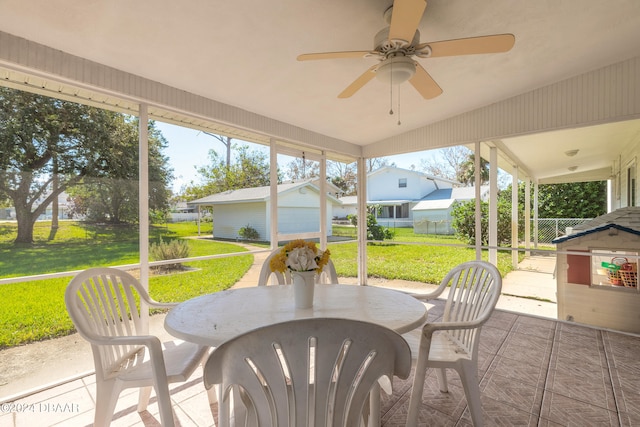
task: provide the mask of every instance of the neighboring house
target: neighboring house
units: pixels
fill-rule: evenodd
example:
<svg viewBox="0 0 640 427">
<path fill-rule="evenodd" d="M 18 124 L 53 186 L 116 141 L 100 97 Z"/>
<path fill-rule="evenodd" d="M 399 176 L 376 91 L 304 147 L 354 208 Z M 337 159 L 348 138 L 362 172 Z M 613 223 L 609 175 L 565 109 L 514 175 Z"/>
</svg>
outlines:
<svg viewBox="0 0 640 427">
<path fill-rule="evenodd" d="M 69 211 L 72 204 L 70 197 L 66 192 L 62 192 L 57 196 L 58 204 L 58 219 L 65 219 L 70 218 Z M 9 206 L 5 207 L 0 207 L 0 220 L 16 220 L 16 211 L 14 206 Z M 49 204 L 46 208 L 44 213 L 39 216 L 37 220 L 51 220 L 53 211 L 52 204 Z M 49 196 L 50 192 L 41 196 L 34 204 L 34 206 L 40 205 L 45 198 Z"/>
<path fill-rule="evenodd" d="M 451 227 L 452 219 L 452 208 L 454 203 L 473 200 L 475 199 L 475 187 L 458 187 L 452 188 L 436 190 L 425 197 L 412 208 L 413 218 L 414 232 L 420 234 L 452 234 L 456 231 Z M 487 200 L 489 195 L 489 186 L 480 186 L 480 196 L 481 200 Z"/>
<path fill-rule="evenodd" d="M 413 217 L 412 208 L 422 199 L 437 190 L 452 188 L 457 182 L 416 171 L 386 166 L 367 174 L 367 204 L 380 206 L 376 216 L 379 224 L 386 226 L 403 227 L 411 227 L 413 223 Z"/>
<path fill-rule="evenodd" d="M 188 202 L 189 206 L 213 207 L 213 233 L 215 238 L 232 239 L 239 239 L 239 231 L 242 227 L 249 226 L 256 230 L 259 234 L 259 239 L 265 241 L 271 240 L 270 229 L 270 186 L 226 191 Z M 279 233 L 286 234 L 316 232 L 320 232 L 320 192 L 318 187 L 308 180 L 303 182 L 282 184 L 277 186 L 278 198 L 278 227 Z M 328 192 L 327 198 L 327 225 L 328 235 L 331 235 L 331 223 L 333 206 L 339 205 L 340 201 Z"/>
<path fill-rule="evenodd" d="M 353 215 L 357 214 L 357 196 L 344 196 L 340 198 L 341 204 L 334 207 L 333 214 L 334 220 L 343 220 L 347 219 L 348 215 Z"/>
<path fill-rule="evenodd" d="M 194 221 L 198 220 L 199 214 L 195 206 L 190 206 L 184 201 L 178 201 L 173 203 L 170 207 L 168 222 L 177 222 Z"/>
<path fill-rule="evenodd" d="M 369 173 L 367 177 L 367 206 L 379 206 L 376 216 L 378 224 L 390 227 L 414 227 L 416 233 L 451 234 L 453 230 L 450 225 L 451 221 L 451 209 L 454 202 L 459 201 L 473 200 L 475 196 L 475 187 L 453 187 L 460 184 L 455 181 L 437 177 L 417 171 L 387 166 Z M 345 218 L 350 214 L 357 214 L 357 196 L 348 196 L 340 199 L 343 204 L 334 210 L 334 217 Z M 484 185 L 481 189 L 481 197 L 484 201 L 488 197 L 489 187 Z"/>
</svg>

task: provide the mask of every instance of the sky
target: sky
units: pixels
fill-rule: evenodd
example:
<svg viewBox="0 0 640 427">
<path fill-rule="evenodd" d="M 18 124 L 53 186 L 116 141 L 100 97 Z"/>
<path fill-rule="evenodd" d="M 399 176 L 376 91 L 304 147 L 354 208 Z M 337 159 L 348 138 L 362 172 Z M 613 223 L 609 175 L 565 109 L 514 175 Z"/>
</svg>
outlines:
<svg viewBox="0 0 640 427">
<path fill-rule="evenodd" d="M 225 159 L 226 151 L 224 146 L 219 140 L 200 131 L 156 121 L 156 126 L 162 133 L 168 143 L 165 153 L 169 158 L 169 163 L 174 172 L 173 192 L 177 193 L 183 185 L 198 181 L 197 167 L 204 166 L 209 163 L 208 154 L 210 149 L 214 149 Z M 434 151 L 419 152 L 387 157 L 390 163 L 395 163 L 397 167 L 408 169 L 414 164 L 416 169 L 420 168 L 420 159 L 434 157 Z M 264 147 L 264 149 L 268 152 L 268 147 Z"/>
</svg>

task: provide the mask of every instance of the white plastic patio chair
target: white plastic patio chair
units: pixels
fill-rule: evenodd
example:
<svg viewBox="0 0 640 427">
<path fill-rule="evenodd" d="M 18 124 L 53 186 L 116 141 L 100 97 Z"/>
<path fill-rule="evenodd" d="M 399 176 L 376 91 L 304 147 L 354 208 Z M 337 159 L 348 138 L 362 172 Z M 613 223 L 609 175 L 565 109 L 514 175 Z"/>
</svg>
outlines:
<svg viewBox="0 0 640 427">
<path fill-rule="evenodd" d="M 162 426 L 175 426 L 168 386 L 169 383 L 186 381 L 198 365 L 206 360 L 209 348 L 188 343 L 161 343 L 157 337 L 149 335 L 146 327 L 141 320 L 137 300 L 146 302 L 150 307 L 171 308 L 176 304 L 160 303 L 153 300 L 134 277 L 123 271 L 113 268 L 92 268 L 80 273 L 71 280 L 65 292 L 65 301 L 68 312 L 79 334 L 91 344 L 96 374 L 96 405 L 94 425 L 98 427 L 110 424 L 120 392 L 126 388 L 141 387 L 137 412 L 146 411 L 152 387 L 156 390 Z M 209 400 L 215 401 L 214 395 L 210 391 Z"/>
<path fill-rule="evenodd" d="M 276 284 L 280 285 L 287 284 L 291 284 L 292 282 L 291 274 L 286 270 L 285 273 L 277 272 L 272 272 L 270 268 L 270 260 L 281 250 L 276 248 L 265 260 L 261 269 L 258 281 L 258 286 L 262 286 L 272 284 Z M 338 284 L 338 279 L 337 274 L 333 263 L 330 259 L 329 261 L 320 274 L 316 276 L 316 283 L 325 284 Z"/>
<path fill-rule="evenodd" d="M 221 419 L 221 423 L 228 422 L 230 396 L 240 396 L 246 418 L 235 413 L 235 425 L 286 427 L 311 425 L 353 427 L 361 424 L 369 393 L 379 378 L 385 376 L 407 378 L 411 368 L 410 350 L 405 340 L 392 330 L 376 324 L 353 320 L 326 318 L 294 320 L 257 329 L 225 342 L 214 350 L 206 363 L 203 377 L 206 388 L 219 384 L 221 392 L 219 404 L 224 406 L 225 419 Z"/>
<path fill-rule="evenodd" d="M 461 378 L 473 424 L 478 427 L 483 425 L 478 374 L 478 352 L 481 326 L 488 320 L 494 309 L 501 292 L 502 281 L 499 271 L 492 264 L 482 261 L 472 261 L 460 264 L 449 272 L 435 291 L 425 295 L 414 295 L 419 299 L 427 301 L 435 298 L 442 294 L 445 289 L 450 289 L 445 305 L 442 321 L 425 324 L 421 329 L 404 335 L 409 342 L 419 342 L 414 380 L 410 399 L 407 423 L 408 427 L 417 426 L 427 368 L 435 367 L 441 392 L 448 392 L 448 388 L 445 368 L 455 369 Z"/>
</svg>

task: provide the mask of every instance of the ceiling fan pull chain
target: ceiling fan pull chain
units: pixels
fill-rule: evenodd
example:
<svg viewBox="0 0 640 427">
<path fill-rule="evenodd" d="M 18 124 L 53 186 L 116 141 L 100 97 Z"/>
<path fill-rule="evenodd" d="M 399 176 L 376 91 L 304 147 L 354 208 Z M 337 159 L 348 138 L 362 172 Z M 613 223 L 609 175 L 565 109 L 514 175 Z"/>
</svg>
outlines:
<svg viewBox="0 0 640 427">
<path fill-rule="evenodd" d="M 399 126 L 401 125 L 400 116 L 401 112 L 400 107 L 400 96 L 401 90 L 399 86 L 398 91 L 398 96 L 397 94 L 398 100 L 397 110 L 398 112 L 398 118 L 397 125 Z"/>
<path fill-rule="evenodd" d="M 391 69 L 391 73 L 389 74 L 390 82 L 390 109 L 389 114 L 392 115 L 394 114 L 392 107 L 393 101 L 393 78 L 392 80 L 393 74 L 393 63 L 390 64 Z"/>
</svg>

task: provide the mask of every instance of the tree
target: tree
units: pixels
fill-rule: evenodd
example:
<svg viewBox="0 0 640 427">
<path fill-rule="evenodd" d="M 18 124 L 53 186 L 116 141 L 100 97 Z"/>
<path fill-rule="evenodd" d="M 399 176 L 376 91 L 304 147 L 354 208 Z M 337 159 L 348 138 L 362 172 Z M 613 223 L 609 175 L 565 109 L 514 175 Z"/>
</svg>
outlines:
<svg viewBox="0 0 640 427">
<path fill-rule="evenodd" d="M 307 160 L 303 158 L 296 157 L 295 159 L 290 162 L 289 161 L 287 174 L 290 180 L 297 180 L 310 179 L 319 177 L 320 173 L 320 167 L 319 163 L 315 161 Z"/>
<path fill-rule="evenodd" d="M 366 172 L 369 173 L 386 166 L 395 167 L 396 165 L 395 163 L 391 162 L 386 158 L 382 157 L 378 157 L 380 158 L 370 158 L 366 159 L 366 168 L 367 168 Z"/>
<path fill-rule="evenodd" d="M 138 119 L 115 115 L 117 135 L 117 154 L 119 161 L 112 163 L 118 166 L 108 171 L 108 177 L 84 177 L 80 185 L 69 190 L 73 203 L 74 214 L 85 215 L 90 221 L 116 223 L 134 223 L 138 221 L 139 181 L 138 135 Z M 168 165 L 168 158 L 161 152 L 167 145 L 167 141 L 155 126 L 155 122 L 150 122 L 148 128 L 148 141 L 149 149 L 148 166 L 149 188 L 149 206 L 152 220 L 158 220 L 167 216 L 170 195 L 169 184 L 173 177 L 171 169 Z"/>
<path fill-rule="evenodd" d="M 437 150 L 437 154 L 433 157 L 426 159 L 421 159 L 421 170 L 431 175 L 448 179 L 455 181 L 462 175 L 463 170 L 463 166 L 471 153 L 469 149 L 463 146 L 454 146 Z"/>
<path fill-rule="evenodd" d="M 469 153 L 466 160 L 462 163 L 461 168 L 457 176 L 457 180 L 467 186 L 473 186 L 475 182 L 475 153 Z M 480 157 L 480 164 L 481 172 L 480 170 L 481 185 L 486 184 L 489 180 L 490 176 L 489 171 L 489 162 Z"/>
<path fill-rule="evenodd" d="M 538 210 L 540 218 L 594 218 L 607 212 L 607 198 L 606 181 L 596 181 L 594 182 L 588 182 L 539 185 L 538 195 Z"/>
<path fill-rule="evenodd" d="M 137 156 L 137 150 L 133 153 L 124 150 L 120 143 L 118 125 L 121 114 L 8 88 L 0 88 L 0 150 L 3 154 L 0 158 L 0 199 L 10 198 L 15 208 L 18 225 L 16 243 L 31 243 L 33 239 L 33 227 L 36 220 L 60 193 L 89 177 L 107 177 L 110 173 L 126 166 L 125 159 L 132 154 Z"/>
<path fill-rule="evenodd" d="M 209 136 L 211 136 L 219 140 L 225 146 L 226 152 L 226 166 L 229 167 L 231 162 L 231 158 L 232 138 L 228 136 L 223 136 L 214 134 L 207 132 L 202 132 L 205 134 Z"/>
<path fill-rule="evenodd" d="M 267 154 L 261 151 L 249 150 L 249 145 L 235 146 L 236 152 L 231 164 L 227 167 L 225 162 L 215 150 L 209 150 L 209 165 L 196 168 L 201 179 L 201 183 L 192 183 L 186 187 L 184 194 L 186 199 L 191 200 L 204 197 L 213 194 L 229 190 L 266 186 L 270 184 L 270 170 Z M 282 179 L 278 175 L 278 182 Z"/>
<path fill-rule="evenodd" d="M 343 195 L 348 196 L 352 196 L 357 194 L 357 170 L 355 162 L 350 164 L 334 161 L 329 161 L 327 165 L 327 173 L 330 177 L 330 182 L 340 189 Z"/>
</svg>

